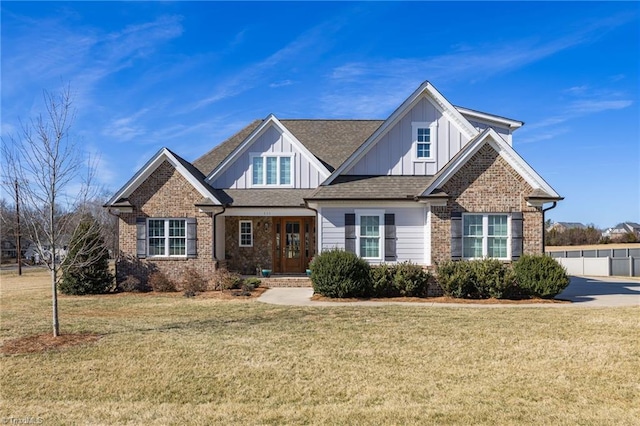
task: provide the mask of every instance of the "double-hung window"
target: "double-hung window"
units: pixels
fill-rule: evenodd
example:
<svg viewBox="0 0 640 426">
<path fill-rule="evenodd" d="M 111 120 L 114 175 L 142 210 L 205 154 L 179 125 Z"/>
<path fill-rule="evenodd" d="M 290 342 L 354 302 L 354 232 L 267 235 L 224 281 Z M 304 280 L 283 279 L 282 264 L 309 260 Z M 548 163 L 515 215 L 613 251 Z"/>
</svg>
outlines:
<svg viewBox="0 0 640 426">
<path fill-rule="evenodd" d="M 292 155 L 253 155 L 251 160 L 252 168 L 252 186 L 290 186 L 292 183 Z"/>
<path fill-rule="evenodd" d="M 363 211 L 356 211 L 356 222 L 357 254 L 364 259 L 381 260 L 384 258 L 383 250 L 384 244 L 384 233 L 383 229 L 384 221 L 384 212 L 361 210 Z"/>
<path fill-rule="evenodd" d="M 253 238 L 252 225 L 252 221 L 248 220 L 241 220 L 239 223 L 239 247 L 249 247 L 253 246 Z"/>
<path fill-rule="evenodd" d="M 186 256 L 186 219 L 148 219 L 148 252 L 149 256 Z"/>
<path fill-rule="evenodd" d="M 429 123 L 431 122 L 412 122 L 412 134 L 413 140 L 412 149 L 414 161 L 435 161 L 435 140 L 437 132 L 437 122 Z"/>
<path fill-rule="evenodd" d="M 501 259 L 509 259 L 509 215 L 505 214 L 463 214 L 463 257 L 471 259 L 487 257 Z"/>
</svg>

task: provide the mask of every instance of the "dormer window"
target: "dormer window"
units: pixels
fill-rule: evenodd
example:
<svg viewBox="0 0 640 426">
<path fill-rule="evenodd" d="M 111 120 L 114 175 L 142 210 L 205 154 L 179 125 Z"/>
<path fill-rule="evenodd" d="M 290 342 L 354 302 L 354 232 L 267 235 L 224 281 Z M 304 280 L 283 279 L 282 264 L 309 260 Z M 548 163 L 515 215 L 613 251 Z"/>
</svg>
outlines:
<svg viewBox="0 0 640 426">
<path fill-rule="evenodd" d="M 412 148 L 412 154 L 414 161 L 435 161 L 435 156 L 437 128 L 437 122 L 430 123 L 428 122 L 412 122 L 412 135 L 413 139 Z"/>
<path fill-rule="evenodd" d="M 251 162 L 252 170 L 251 174 L 253 187 L 268 186 L 292 186 L 292 160 L 293 154 L 288 153 L 284 154 L 276 154 L 266 153 L 264 154 L 256 154 L 251 156 Z"/>
</svg>

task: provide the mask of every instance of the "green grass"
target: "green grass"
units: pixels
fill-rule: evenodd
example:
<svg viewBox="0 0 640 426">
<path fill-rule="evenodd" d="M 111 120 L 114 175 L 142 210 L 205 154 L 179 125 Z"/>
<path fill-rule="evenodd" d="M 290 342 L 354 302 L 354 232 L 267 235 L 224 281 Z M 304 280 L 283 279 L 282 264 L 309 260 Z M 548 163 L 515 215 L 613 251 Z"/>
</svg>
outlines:
<svg viewBox="0 0 640 426">
<path fill-rule="evenodd" d="M 95 343 L 35 354 L 0 356 L 1 392 L 0 418 L 40 417 L 45 424 L 450 424 L 637 424 L 640 417 L 640 329 L 638 308 L 534 308 L 502 309 L 437 308 L 421 306 L 292 308 L 271 306 L 252 301 L 232 301 L 155 294 L 60 297 L 60 318 L 62 333 L 97 333 L 103 336 Z M 0 340 L 50 332 L 50 297 L 43 274 L 29 274 L 21 278 L 3 275 L 0 290 Z"/>
</svg>

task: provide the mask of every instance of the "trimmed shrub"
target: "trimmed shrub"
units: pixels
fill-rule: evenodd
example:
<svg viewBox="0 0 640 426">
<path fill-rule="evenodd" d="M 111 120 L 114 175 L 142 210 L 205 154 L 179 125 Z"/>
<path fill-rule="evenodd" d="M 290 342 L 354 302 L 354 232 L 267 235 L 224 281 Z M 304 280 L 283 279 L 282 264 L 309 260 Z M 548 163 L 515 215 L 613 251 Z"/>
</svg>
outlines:
<svg viewBox="0 0 640 426">
<path fill-rule="evenodd" d="M 159 271 L 152 273 L 149 277 L 148 281 L 153 291 L 160 292 L 173 292 L 177 291 L 175 284 L 163 273 Z"/>
<path fill-rule="evenodd" d="M 437 267 L 437 280 L 445 295 L 457 298 L 469 298 L 475 291 L 473 283 L 473 274 L 468 261 L 446 261 L 441 263 Z"/>
<path fill-rule="evenodd" d="M 504 298 L 513 296 L 515 292 L 514 279 L 509 267 L 497 259 L 484 259 L 468 261 L 449 261 L 441 263 L 437 269 L 437 279 L 445 295 L 458 298 L 471 298 L 475 299 L 490 298 Z"/>
<path fill-rule="evenodd" d="M 370 295 L 372 286 L 370 272 L 370 268 L 367 262 L 353 253 L 337 249 L 333 249 L 323 252 L 316 256 L 310 266 L 312 272 L 311 278 L 315 292 L 328 297 L 337 298 L 360 297 L 366 297 Z"/>
<path fill-rule="evenodd" d="M 253 277 L 252 277 L 244 279 L 242 284 L 242 288 L 244 291 L 248 291 L 250 292 L 254 290 L 259 287 L 261 283 L 260 279 Z"/>
<path fill-rule="evenodd" d="M 524 255 L 513 264 L 513 269 L 516 283 L 520 291 L 531 296 L 545 298 L 552 298 L 558 294 L 568 286 L 570 280 L 563 266 L 550 256 L 542 255 Z"/>
<path fill-rule="evenodd" d="M 428 272 L 424 271 L 421 266 L 410 262 L 404 262 L 397 264 L 382 264 L 378 266 L 371 267 L 370 272 L 372 283 L 372 296 L 381 298 L 390 297 L 426 297 L 431 276 Z"/>
<path fill-rule="evenodd" d="M 182 290 L 197 293 L 203 292 L 207 290 L 207 282 L 198 271 L 193 268 L 187 267 L 184 271 L 181 278 L 181 286 Z"/>
</svg>

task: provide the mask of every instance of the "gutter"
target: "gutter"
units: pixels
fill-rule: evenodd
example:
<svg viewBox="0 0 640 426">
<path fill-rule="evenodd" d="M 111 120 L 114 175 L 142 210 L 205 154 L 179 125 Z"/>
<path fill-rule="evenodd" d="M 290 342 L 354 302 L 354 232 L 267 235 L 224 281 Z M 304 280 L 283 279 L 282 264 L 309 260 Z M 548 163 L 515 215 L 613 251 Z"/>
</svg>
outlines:
<svg viewBox="0 0 640 426">
<path fill-rule="evenodd" d="M 216 257 L 217 243 L 216 244 L 217 230 L 216 222 L 217 216 L 218 216 L 222 214 L 226 211 L 227 205 L 225 204 L 226 205 L 222 205 L 222 211 L 218 212 L 213 215 L 213 229 L 212 233 L 213 233 L 212 239 L 213 237 L 213 241 L 212 248 L 213 246 L 212 255 L 212 259 L 216 261 L 219 261 Z"/>
<path fill-rule="evenodd" d="M 545 212 L 555 208 L 557 205 L 557 201 L 553 201 L 553 204 L 549 207 L 545 209 L 542 209 L 542 250 L 543 256 L 545 253 L 545 231 L 546 233 L 545 224 Z"/>
</svg>

